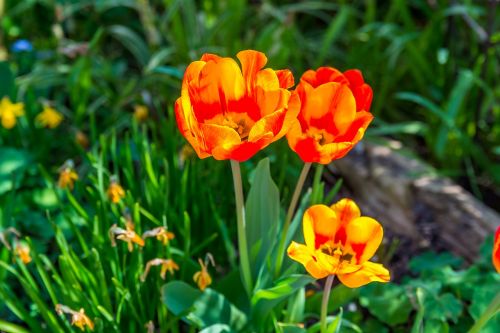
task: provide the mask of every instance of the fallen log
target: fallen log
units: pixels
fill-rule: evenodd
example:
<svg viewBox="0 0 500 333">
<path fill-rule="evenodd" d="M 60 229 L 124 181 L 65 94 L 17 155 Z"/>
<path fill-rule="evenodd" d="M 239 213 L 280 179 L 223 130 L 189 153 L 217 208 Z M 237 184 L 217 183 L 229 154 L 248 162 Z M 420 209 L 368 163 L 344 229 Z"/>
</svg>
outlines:
<svg viewBox="0 0 500 333">
<path fill-rule="evenodd" d="M 398 235 L 411 240 L 412 247 L 420 249 L 447 250 L 471 262 L 478 256 L 480 246 L 488 235 L 492 234 L 500 224 L 500 215 L 477 199 L 462 187 L 448 178 L 439 176 L 433 168 L 418 160 L 402 153 L 399 142 L 390 142 L 386 145 L 365 142 L 359 145 L 345 157 L 329 165 L 325 174 L 326 179 L 334 177 L 342 177 L 349 193 L 361 206 L 363 214 L 377 218 L 391 234 Z"/>
</svg>

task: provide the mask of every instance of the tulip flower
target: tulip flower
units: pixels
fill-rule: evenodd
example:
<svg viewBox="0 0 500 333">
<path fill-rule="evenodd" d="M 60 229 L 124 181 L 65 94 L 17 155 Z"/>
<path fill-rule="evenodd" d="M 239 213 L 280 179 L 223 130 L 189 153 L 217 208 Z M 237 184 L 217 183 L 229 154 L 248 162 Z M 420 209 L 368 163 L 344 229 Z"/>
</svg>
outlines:
<svg viewBox="0 0 500 333">
<path fill-rule="evenodd" d="M 496 231 L 494 239 L 494 243 L 492 257 L 493 264 L 496 270 L 500 273 L 500 226 L 499 226 Z"/>
<path fill-rule="evenodd" d="M 0 101 L 0 121 L 2 125 L 5 129 L 11 129 L 15 126 L 17 122 L 17 118 L 24 115 L 24 103 L 12 103 L 8 97 L 3 97 Z"/>
<path fill-rule="evenodd" d="M 241 67 L 231 58 L 226 58 L 211 54 L 204 54 L 199 61 L 192 62 L 186 69 L 182 85 L 181 97 L 175 102 L 175 112 L 178 126 L 182 134 L 192 146 L 200 158 L 212 156 L 219 161 L 229 159 L 241 162 L 250 158 L 260 150 L 285 135 L 296 118 L 300 105 L 298 98 L 288 90 L 294 83 L 293 76 L 289 70 L 263 69 L 268 59 L 262 52 L 246 50 L 237 54 Z"/>
<path fill-rule="evenodd" d="M 381 225 L 372 218 L 361 216 L 359 208 L 352 200 L 343 199 L 330 207 L 323 205 L 315 205 L 306 210 L 303 219 L 303 228 L 305 245 L 292 242 L 287 251 L 290 258 L 304 265 L 309 274 L 318 279 L 332 275 L 336 275 L 343 284 L 351 288 L 356 288 L 374 281 L 383 282 L 388 282 L 390 278 L 388 270 L 380 264 L 368 261 L 375 253 L 383 238 L 383 230 Z"/>
<path fill-rule="evenodd" d="M 301 107 L 299 115 L 287 135 L 288 142 L 291 149 L 296 152 L 305 163 L 313 163 L 327 164 L 346 155 L 363 136 L 373 117 L 369 111 L 373 95 L 372 90 L 365 82 L 360 71 L 356 70 L 349 70 L 343 73 L 331 67 L 321 67 L 317 71 L 309 70 L 304 73 L 296 89 L 301 102 Z"/>
</svg>

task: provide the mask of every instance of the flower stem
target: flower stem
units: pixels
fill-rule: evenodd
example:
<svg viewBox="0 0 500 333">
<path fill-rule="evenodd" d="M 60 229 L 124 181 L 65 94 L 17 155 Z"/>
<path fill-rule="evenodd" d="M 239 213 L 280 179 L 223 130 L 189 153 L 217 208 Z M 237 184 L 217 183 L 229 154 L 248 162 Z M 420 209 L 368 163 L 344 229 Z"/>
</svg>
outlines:
<svg viewBox="0 0 500 333">
<path fill-rule="evenodd" d="M 244 198 L 241 178 L 241 174 L 239 162 L 232 160 L 230 162 L 232 171 L 235 194 L 236 206 L 237 224 L 238 244 L 242 277 L 244 286 L 249 296 L 251 294 L 252 286 L 252 281 L 249 258 L 247 241 L 245 227 L 245 215 Z"/>
<path fill-rule="evenodd" d="M 500 291 L 492 301 L 488 307 L 481 316 L 475 323 L 468 332 L 469 333 L 476 333 L 480 332 L 482 327 L 494 316 L 499 312 L 500 312 Z"/>
<path fill-rule="evenodd" d="M 295 188 L 289 207 L 287 213 L 281 234 L 281 237 L 278 249 L 277 260 L 275 268 L 275 275 L 278 276 L 281 270 L 282 265 L 284 256 L 284 251 L 285 243 L 289 226 L 293 217 L 302 189 L 312 164 L 310 163 L 305 163 L 303 167 Z"/>
<path fill-rule="evenodd" d="M 327 278 L 324 289 L 321 308 L 321 333 L 326 333 L 327 331 L 327 323 L 326 319 L 328 310 L 328 303 L 331 290 L 335 275 L 329 275 Z"/>
</svg>

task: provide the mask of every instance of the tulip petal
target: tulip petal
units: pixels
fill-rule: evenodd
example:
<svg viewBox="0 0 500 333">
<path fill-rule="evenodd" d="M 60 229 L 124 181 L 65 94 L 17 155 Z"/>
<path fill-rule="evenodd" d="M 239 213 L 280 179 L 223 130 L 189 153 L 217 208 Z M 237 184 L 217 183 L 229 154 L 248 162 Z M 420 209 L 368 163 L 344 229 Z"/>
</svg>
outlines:
<svg viewBox="0 0 500 333">
<path fill-rule="evenodd" d="M 357 111 L 369 111 L 371 104 L 373 96 L 373 92 L 370 86 L 364 82 L 364 80 L 361 71 L 355 69 L 344 72 L 344 76 L 346 77 L 349 82 L 350 87 L 356 100 L 356 107 Z"/>
<path fill-rule="evenodd" d="M 181 97 L 176 100 L 174 111 L 175 109 L 176 121 L 179 129 L 181 133 L 191 145 L 199 157 L 200 158 L 205 158 L 210 156 L 202 146 L 201 148 L 202 138 L 202 134 L 199 128 L 198 123 L 192 112 L 185 112 L 183 106 L 183 97 Z"/>
<path fill-rule="evenodd" d="M 368 112 L 364 111 L 359 111 L 361 112 L 357 112 L 354 120 L 351 124 L 349 128 L 344 135 L 336 137 L 335 142 L 343 142 L 348 141 L 354 144 L 358 142 L 362 139 L 367 128 L 373 119 L 374 118 L 372 114 Z"/>
<path fill-rule="evenodd" d="M 280 88 L 286 89 L 291 88 L 294 84 L 294 79 L 293 75 L 291 71 L 287 69 L 283 69 L 285 70 L 277 70 L 275 71 L 279 81 L 279 84 Z"/>
<path fill-rule="evenodd" d="M 352 199 L 345 198 L 330 206 L 332 210 L 334 210 L 337 215 L 342 222 L 343 223 L 347 223 L 361 216 L 360 210 L 356 203 Z"/>
<path fill-rule="evenodd" d="M 346 286 L 350 288 L 357 288 L 367 284 L 371 282 L 388 282 L 390 279 L 390 273 L 383 265 L 371 262 L 365 262 L 358 271 L 352 272 L 354 273 L 340 274 L 338 276 L 339 280 Z"/>
<path fill-rule="evenodd" d="M 361 264 L 365 262 L 373 256 L 381 243 L 383 236 L 383 228 L 377 221 L 369 217 L 362 216 L 347 223 L 345 227 L 347 238 L 345 248 L 346 252 L 355 254 L 356 262 L 357 264 Z"/>
<path fill-rule="evenodd" d="M 500 226 L 499 226 L 496 231 L 494 239 L 494 243 L 492 257 L 493 264 L 496 270 L 500 273 Z"/>
<path fill-rule="evenodd" d="M 233 129 L 229 127 L 220 125 L 212 124 L 201 124 L 202 137 L 204 145 L 205 151 L 212 155 L 215 159 L 219 160 L 230 159 L 230 153 L 235 147 L 241 143 L 241 139 L 238 133 Z"/>
<path fill-rule="evenodd" d="M 237 57 L 240 61 L 242 67 L 242 71 L 246 84 L 247 92 L 250 92 L 254 86 L 254 82 L 257 74 L 265 65 L 267 62 L 267 58 L 264 53 L 258 51 L 252 50 L 245 50 L 237 53 Z"/>
<path fill-rule="evenodd" d="M 313 205 L 305 211 L 303 219 L 303 233 L 305 242 L 308 248 L 313 249 L 317 249 L 326 242 L 333 239 L 336 232 L 340 226 L 340 221 L 333 210 L 324 205 Z"/>
<path fill-rule="evenodd" d="M 319 264 L 318 259 L 314 254 L 307 246 L 293 242 L 288 246 L 287 253 L 290 258 L 302 264 L 310 275 L 317 279 L 325 278 L 330 273 L 326 270 Z"/>
</svg>

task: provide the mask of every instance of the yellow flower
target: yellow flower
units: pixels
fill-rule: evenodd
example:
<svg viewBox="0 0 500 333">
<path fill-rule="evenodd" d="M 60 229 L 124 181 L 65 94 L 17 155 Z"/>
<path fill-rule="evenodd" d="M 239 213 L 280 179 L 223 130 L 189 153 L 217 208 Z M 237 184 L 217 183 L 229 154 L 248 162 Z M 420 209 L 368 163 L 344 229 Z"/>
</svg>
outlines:
<svg viewBox="0 0 500 333">
<path fill-rule="evenodd" d="M 44 106 L 43 111 L 36 116 L 35 121 L 37 124 L 43 127 L 51 128 L 52 129 L 58 127 L 61 122 L 63 121 L 64 117 L 62 114 L 53 108 L 49 106 Z"/>
<path fill-rule="evenodd" d="M 144 241 L 134 230 L 133 224 L 127 223 L 126 229 L 119 228 L 115 223 L 109 230 L 109 235 L 111 239 L 112 246 L 116 246 L 115 238 L 123 241 L 127 243 L 129 252 L 133 252 L 133 243 L 134 243 L 142 247 L 144 246 Z"/>
<path fill-rule="evenodd" d="M 62 189 L 68 188 L 72 190 L 74 186 L 74 182 L 79 178 L 77 173 L 74 170 L 74 164 L 72 160 L 69 160 L 65 162 L 65 164 L 60 168 L 60 172 L 58 182 L 58 186 Z"/>
<path fill-rule="evenodd" d="M 24 103 L 12 103 L 8 97 L 3 97 L 0 103 L 0 120 L 3 127 L 7 129 L 11 129 L 15 126 L 17 122 L 16 118 L 24 115 Z"/>
<path fill-rule="evenodd" d="M 110 199 L 113 203 L 118 203 L 121 199 L 121 198 L 125 197 L 125 192 L 115 177 L 111 177 L 111 182 L 107 191 L 107 194 Z"/>
<path fill-rule="evenodd" d="M 88 327 L 92 332 L 94 329 L 94 324 L 88 317 L 85 313 L 84 309 L 82 307 L 79 311 L 75 311 L 70 308 L 66 306 L 61 304 L 57 304 L 55 309 L 58 314 L 61 315 L 65 313 L 71 315 L 71 325 L 77 326 L 79 328 L 83 331 L 85 330 L 85 327 Z"/>
<path fill-rule="evenodd" d="M 161 226 L 163 227 L 158 227 L 151 230 L 145 232 L 142 236 L 142 238 L 155 237 L 160 241 L 166 246 L 170 240 L 174 239 L 175 237 L 174 233 L 167 231 L 166 227 Z"/>
<path fill-rule="evenodd" d="M 32 260 L 31 256 L 30 255 L 30 247 L 23 243 L 17 243 L 15 247 L 15 252 L 20 259 L 24 264 L 27 264 L 31 262 Z"/>
<path fill-rule="evenodd" d="M 161 266 L 160 277 L 164 280 L 166 276 L 166 272 L 169 271 L 170 274 L 173 275 L 175 270 L 179 270 L 179 266 L 171 259 L 167 259 L 155 258 L 146 263 L 146 267 L 143 274 L 141 276 L 141 281 L 144 282 L 150 270 L 151 266 Z"/>
<path fill-rule="evenodd" d="M 203 262 L 199 257 L 198 261 L 200 265 L 201 269 L 201 270 L 195 273 L 193 277 L 194 282 L 197 283 L 198 287 L 203 291 L 208 286 L 212 283 L 212 279 L 208 272 L 207 265 L 208 267 L 208 262 L 211 262 L 213 266 L 215 266 L 213 258 L 211 254 L 207 254 L 205 262 Z"/>
<path fill-rule="evenodd" d="M 134 107 L 134 118 L 135 118 L 137 122 L 143 122 L 148 119 L 149 111 L 147 107 L 143 105 L 137 105 L 135 106 Z"/>
</svg>

